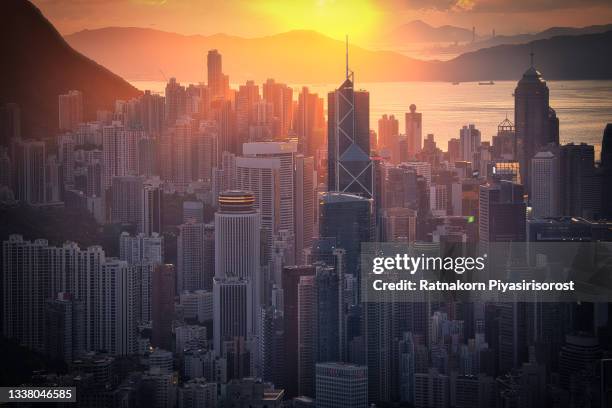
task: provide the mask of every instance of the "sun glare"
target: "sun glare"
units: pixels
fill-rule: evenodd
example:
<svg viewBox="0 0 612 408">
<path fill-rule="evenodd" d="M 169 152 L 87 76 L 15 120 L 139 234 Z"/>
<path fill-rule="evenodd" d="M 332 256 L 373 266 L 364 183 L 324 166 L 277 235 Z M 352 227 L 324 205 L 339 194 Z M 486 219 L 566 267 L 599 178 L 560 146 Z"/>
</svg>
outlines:
<svg viewBox="0 0 612 408">
<path fill-rule="evenodd" d="M 299 0 L 295 1 L 275 0 L 267 0 L 260 2 L 253 2 L 252 6 L 256 8 L 261 12 L 272 17 L 279 29 L 286 30 L 304 29 L 313 30 L 337 39 L 342 39 L 347 34 L 356 39 L 366 39 L 373 33 L 379 17 L 379 11 L 373 1 L 365 0 Z"/>
</svg>

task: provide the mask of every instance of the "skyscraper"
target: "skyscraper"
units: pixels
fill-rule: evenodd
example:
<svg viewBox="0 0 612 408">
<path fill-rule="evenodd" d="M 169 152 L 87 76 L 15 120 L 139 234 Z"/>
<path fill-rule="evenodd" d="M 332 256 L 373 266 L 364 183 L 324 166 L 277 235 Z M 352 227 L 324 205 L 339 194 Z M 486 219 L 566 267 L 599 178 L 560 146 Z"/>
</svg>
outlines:
<svg viewBox="0 0 612 408">
<path fill-rule="evenodd" d="M 143 178 L 136 176 L 124 176 L 120 177 L 113 177 L 112 182 L 111 193 L 112 197 L 111 210 L 111 219 L 113 223 L 117 223 L 132 224 L 136 226 L 141 225 L 142 215 L 143 187 Z"/>
<path fill-rule="evenodd" d="M 176 81 L 176 78 L 170 78 L 170 79 L 165 88 L 165 109 L 164 111 L 166 123 L 170 126 L 174 125 L 177 119 L 186 113 L 186 94 L 185 87 Z"/>
<path fill-rule="evenodd" d="M 312 243 L 315 232 L 314 229 L 316 218 L 316 179 L 314 169 L 314 161 L 313 157 L 304 157 L 302 154 L 295 156 L 294 191 L 294 204 L 295 256 L 296 264 L 299 265 L 304 262 L 304 250 L 312 247 Z"/>
<path fill-rule="evenodd" d="M 201 289 L 211 290 L 212 286 L 214 260 L 214 252 L 211 253 L 210 243 L 214 228 L 210 225 L 195 222 L 191 220 L 179 226 L 179 234 L 177 242 L 177 286 L 179 293 Z"/>
<path fill-rule="evenodd" d="M 152 319 L 152 336 L 151 343 L 155 346 L 168 350 L 172 350 L 172 323 L 174 312 L 174 303 L 176 274 L 174 265 L 168 264 L 164 264 L 154 267 L 151 287 Z"/>
<path fill-rule="evenodd" d="M 272 136 L 274 139 L 281 140 L 288 136 L 288 131 L 292 122 L 293 116 L 293 90 L 285 84 L 275 82 L 275 79 L 268 79 L 263 85 L 263 99 L 272 106 L 273 123 L 272 128 Z"/>
<path fill-rule="evenodd" d="M 601 196 L 602 192 L 601 180 L 595 172 L 594 161 L 594 146 L 585 144 L 586 143 L 576 144 L 571 143 L 560 147 L 559 156 L 559 163 L 560 169 L 559 176 L 562 181 L 560 191 L 561 215 L 590 218 L 598 217 L 601 211 Z"/>
<path fill-rule="evenodd" d="M 208 80 L 207 84 L 210 91 L 213 99 L 222 98 L 224 97 L 224 89 L 223 85 L 224 81 L 222 69 L 222 57 L 218 50 L 214 49 L 208 51 L 207 60 L 207 76 Z"/>
<path fill-rule="evenodd" d="M 373 203 L 371 199 L 350 194 L 333 192 L 324 194 L 319 201 L 320 225 L 319 237 L 330 239 L 334 242 L 334 248 L 343 248 L 346 252 L 346 273 L 356 275 L 358 271 L 359 259 L 362 242 L 367 242 L 373 239 L 374 224 L 373 219 Z"/>
<path fill-rule="evenodd" d="M 355 91 L 353 74 L 348 67 L 348 42 L 347 44 L 347 57 L 346 78 L 339 88 L 328 94 L 328 191 L 358 194 L 370 199 L 373 195 L 373 170 L 370 158 L 369 109 L 369 93 L 365 91 Z"/>
<path fill-rule="evenodd" d="M 286 369 L 286 378 L 283 384 L 288 396 L 291 397 L 304 394 L 298 390 L 299 376 L 299 354 L 301 349 L 299 343 L 300 336 L 299 319 L 300 313 L 299 292 L 300 294 L 299 284 L 302 277 L 308 276 L 312 278 L 314 283 L 315 268 L 310 265 L 303 265 L 301 266 L 288 266 L 283 269 L 282 277 L 284 324 L 285 343 L 284 350 L 285 353 L 283 357 Z M 314 316 L 312 320 L 308 320 L 309 324 L 314 326 Z M 314 345 L 312 345 L 312 354 L 314 357 Z"/>
<path fill-rule="evenodd" d="M 612 186 L 612 123 L 608 123 L 606 126 L 603 134 L 601 152 L 601 167 L 603 175 L 602 182 L 603 186 Z M 602 216 L 607 219 L 612 219 L 612 188 L 602 188 Z"/>
<path fill-rule="evenodd" d="M 162 184 L 160 178 L 154 178 L 144 180 L 142 192 L 142 204 L 139 230 L 146 235 L 150 235 L 154 233 L 161 234 L 162 230 L 163 198 Z"/>
<path fill-rule="evenodd" d="M 468 126 L 463 126 L 460 132 L 460 144 L 461 158 L 465 161 L 474 163 L 476 153 L 480 147 L 481 141 L 481 134 L 479 130 L 475 128 L 475 125 L 471 124 Z"/>
<path fill-rule="evenodd" d="M 391 163 L 398 164 L 400 160 L 399 133 L 399 124 L 397 119 L 392 115 L 388 116 L 385 114 L 378 121 L 378 143 L 377 148 L 379 152 L 384 151 L 390 158 Z"/>
<path fill-rule="evenodd" d="M 299 395 L 315 397 L 315 364 L 317 360 L 317 292 L 316 294 L 317 287 L 315 277 L 311 275 L 300 276 L 297 288 L 297 340 L 297 368 L 298 390 Z"/>
<path fill-rule="evenodd" d="M 422 150 L 422 114 L 416 111 L 416 105 L 411 104 L 409 108 L 410 112 L 405 113 L 405 138 L 407 155 L 407 159 L 414 159 L 417 154 Z"/>
<path fill-rule="evenodd" d="M 45 143 L 41 141 L 13 139 L 12 158 L 14 167 L 13 178 L 14 176 L 15 198 L 20 201 L 23 201 L 29 204 L 40 204 L 46 202 L 46 193 L 45 189 L 46 175 L 46 152 Z"/>
<path fill-rule="evenodd" d="M 541 151 L 534 156 L 531 164 L 532 184 L 532 194 L 531 198 L 532 212 L 533 216 L 537 218 L 555 217 L 559 215 L 559 202 L 560 198 L 559 193 L 560 182 L 559 173 L 559 165 L 557 156 L 552 151 Z"/>
<path fill-rule="evenodd" d="M 303 87 L 298 97 L 298 101 L 296 111 L 294 117 L 294 130 L 298 138 L 298 151 L 307 156 L 315 156 L 317 148 L 321 148 L 324 141 L 324 126 L 325 122 L 324 113 L 324 103 L 322 98 L 319 98 L 317 94 L 310 93 L 308 87 Z"/>
<path fill-rule="evenodd" d="M 58 95 L 59 117 L 59 129 L 64 131 L 69 130 L 74 130 L 79 123 L 83 122 L 83 96 L 82 92 L 75 90 L 71 90 L 66 94 Z"/>
<path fill-rule="evenodd" d="M 549 143 L 559 144 L 558 122 L 556 115 L 549 105 L 549 90 L 540 72 L 536 70 L 533 64 L 533 52 L 531 58 L 531 65 L 518 83 L 514 93 L 515 99 L 515 153 L 521 167 L 521 173 L 528 194 L 532 192 L 530 185 L 531 179 L 530 172 L 531 160 L 538 150 Z"/>
<path fill-rule="evenodd" d="M 368 405 L 368 368 L 364 366 L 359 366 L 350 364 L 327 362 L 316 364 L 316 401 L 317 407 L 324 408 L 366 408 Z"/>
</svg>

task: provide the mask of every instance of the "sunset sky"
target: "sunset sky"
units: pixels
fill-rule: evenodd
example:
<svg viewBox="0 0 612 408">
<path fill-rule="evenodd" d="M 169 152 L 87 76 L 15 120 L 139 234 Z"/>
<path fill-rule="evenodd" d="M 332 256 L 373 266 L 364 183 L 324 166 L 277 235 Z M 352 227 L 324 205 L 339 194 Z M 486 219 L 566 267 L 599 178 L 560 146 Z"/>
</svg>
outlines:
<svg viewBox="0 0 612 408">
<path fill-rule="evenodd" d="M 494 28 L 498 34 L 513 34 L 521 32 L 533 32 L 553 26 L 578 26 L 612 23 L 612 8 L 610 0 L 375 0 L 252 0 L 203 1 L 199 0 L 34 0 L 34 2 L 59 30 L 63 35 L 86 29 L 114 26 L 128 26 L 147 27 L 185 34 L 210 34 L 221 33 L 249 37 L 268 35 L 295 29 L 311 29 L 336 38 L 342 38 L 346 32 L 356 41 L 366 44 L 377 36 L 409 21 L 420 19 L 435 26 L 449 24 L 470 28 L 475 25 L 478 33 L 487 34 Z"/>
</svg>

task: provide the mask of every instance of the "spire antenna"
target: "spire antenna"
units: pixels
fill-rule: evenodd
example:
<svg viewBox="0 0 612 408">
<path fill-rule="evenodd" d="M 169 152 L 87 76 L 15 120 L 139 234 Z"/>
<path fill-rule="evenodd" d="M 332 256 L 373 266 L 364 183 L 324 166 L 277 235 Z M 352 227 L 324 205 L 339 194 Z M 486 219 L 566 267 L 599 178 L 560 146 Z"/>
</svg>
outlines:
<svg viewBox="0 0 612 408">
<path fill-rule="evenodd" d="M 349 77 L 349 69 L 348 45 L 348 33 L 346 36 L 346 79 L 350 78 Z"/>
</svg>

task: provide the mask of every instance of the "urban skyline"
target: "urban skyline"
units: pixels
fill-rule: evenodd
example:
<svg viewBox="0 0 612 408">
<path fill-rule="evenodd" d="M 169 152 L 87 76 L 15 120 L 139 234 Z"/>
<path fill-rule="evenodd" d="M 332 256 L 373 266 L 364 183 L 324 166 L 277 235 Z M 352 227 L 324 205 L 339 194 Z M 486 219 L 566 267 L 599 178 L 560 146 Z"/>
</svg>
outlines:
<svg viewBox="0 0 612 408">
<path fill-rule="evenodd" d="M 601 158 L 597 161 L 593 144 L 559 143 L 564 124 L 551 104 L 549 87 L 532 56 L 514 90 L 514 114 L 500 118 L 497 133 L 488 142 L 466 111 L 464 123 L 444 147 L 422 125 L 428 114 L 416 100 L 405 104 L 402 125 L 392 113 L 370 121 L 371 94 L 360 86 L 346 41 L 345 69 L 325 98 L 306 87 L 297 90 L 275 79 L 233 86 L 224 64 L 223 49 L 201 50 L 207 82 L 187 85 L 168 77 L 163 96 L 147 91 L 131 99 L 116 99 L 112 110 L 97 110 L 94 121 L 84 107 L 91 96 L 77 88 L 57 94 L 57 133 L 22 138 L 20 106 L 15 103 L 0 104 L 0 209 L 2 213 L 2 340 L 8 355 L 27 356 L 21 371 L 12 360 L 2 386 L 75 387 L 78 407 L 337 407 L 402 406 L 419 408 L 506 407 L 608 407 L 612 402 L 612 303 L 523 301 L 511 300 L 492 302 L 421 299 L 410 302 L 373 298 L 363 288 L 363 244 L 393 243 L 433 257 L 458 246 L 465 255 L 473 243 L 483 250 L 504 244 L 520 263 L 507 262 L 508 281 L 535 268 L 551 268 L 539 254 L 517 255 L 517 245 L 581 243 L 604 244 L 612 242 L 612 123 L 601 123 Z M 590 266 L 609 278 L 609 256 L 606 263 Z M 610 281 L 591 281 L 606 289 Z"/>
</svg>

